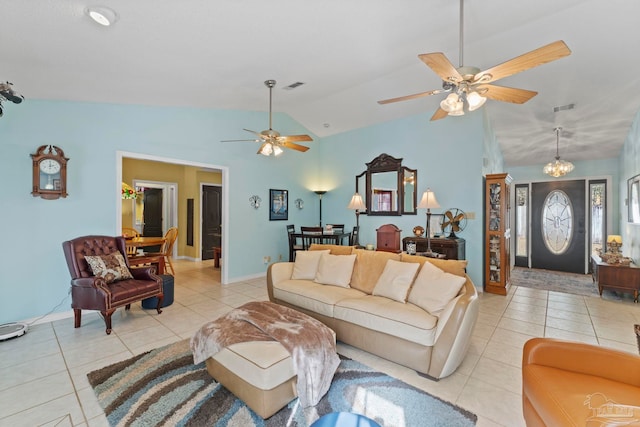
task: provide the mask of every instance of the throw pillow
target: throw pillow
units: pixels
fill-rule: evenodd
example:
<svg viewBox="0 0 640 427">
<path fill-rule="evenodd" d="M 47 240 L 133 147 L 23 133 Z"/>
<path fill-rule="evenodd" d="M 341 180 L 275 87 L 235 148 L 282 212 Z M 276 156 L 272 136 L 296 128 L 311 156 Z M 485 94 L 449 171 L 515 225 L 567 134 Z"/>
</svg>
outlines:
<svg viewBox="0 0 640 427">
<path fill-rule="evenodd" d="M 104 278 L 107 283 L 112 283 L 121 280 L 134 279 L 130 272 L 122 255 L 120 252 L 115 252 L 107 255 L 95 256 L 85 256 L 85 259 L 89 265 L 94 276 Z"/>
<path fill-rule="evenodd" d="M 415 280 L 408 297 L 409 302 L 422 308 L 435 316 L 439 315 L 447 304 L 456 297 L 466 280 L 466 278 L 445 272 L 429 262 L 425 262 Z"/>
<path fill-rule="evenodd" d="M 421 264 L 415 263 L 409 263 L 392 260 L 390 258 L 387 262 L 382 274 L 379 278 L 373 290 L 372 294 L 392 299 L 405 304 L 408 292 L 419 268 Z"/>
<path fill-rule="evenodd" d="M 329 254 L 330 250 L 322 250 L 320 251 L 296 251 L 296 254 L 293 271 L 291 279 L 312 280 L 315 278 L 320 258 L 324 253 Z"/>
<path fill-rule="evenodd" d="M 413 262 L 423 264 L 428 262 L 446 272 L 463 277 L 466 275 L 467 260 L 455 260 L 431 258 L 417 255 L 409 255 L 403 252 L 401 260 L 404 262 Z"/>
<path fill-rule="evenodd" d="M 357 255 L 339 255 L 323 254 L 320 259 L 318 270 L 314 282 L 327 285 L 339 286 L 348 288 L 350 283 L 356 256 Z"/>
<path fill-rule="evenodd" d="M 353 251 L 357 256 L 352 277 L 350 286 L 366 293 L 371 294 L 379 277 L 382 273 L 389 259 L 400 261 L 400 254 L 381 251 L 372 251 L 361 249 L 357 249 Z"/>
</svg>

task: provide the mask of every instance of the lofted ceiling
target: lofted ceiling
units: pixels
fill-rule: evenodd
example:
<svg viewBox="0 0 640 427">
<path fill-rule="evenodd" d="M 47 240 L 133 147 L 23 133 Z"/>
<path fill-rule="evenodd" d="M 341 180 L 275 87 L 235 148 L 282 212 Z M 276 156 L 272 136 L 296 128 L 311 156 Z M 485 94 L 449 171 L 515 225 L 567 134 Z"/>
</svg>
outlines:
<svg viewBox="0 0 640 427">
<path fill-rule="evenodd" d="M 14 88 L 28 99 L 43 99 L 268 111 L 267 92 L 263 82 L 269 78 L 279 81 L 274 91 L 274 110 L 287 113 L 316 135 L 321 137 L 420 113 L 430 118 L 445 94 L 381 106 L 375 101 L 440 88 L 442 81 L 416 57 L 420 53 L 443 52 L 454 65 L 459 65 L 459 2 L 455 0 L 337 0 L 314 1 L 278 0 L 101 0 L 95 4 L 89 0 L 0 0 L 0 80 L 14 82 Z M 640 0 L 465 0 L 464 65 L 485 69 L 557 40 L 564 40 L 572 51 L 570 56 L 501 80 L 500 85 L 538 91 L 538 95 L 522 106 L 489 100 L 485 105 L 507 166 L 543 164 L 555 157 L 555 126 L 562 126 L 560 157 L 573 161 L 618 157 L 640 103 L 640 58 L 637 48 L 640 37 Z M 99 4 L 111 7 L 120 18 L 109 28 L 97 25 L 84 14 L 85 7 Z M 554 113 L 554 107 L 575 104 L 575 109 Z M 306 84 L 290 91 L 282 88 L 298 81 Z M 2 120 L 10 120 L 9 108 Z"/>
</svg>

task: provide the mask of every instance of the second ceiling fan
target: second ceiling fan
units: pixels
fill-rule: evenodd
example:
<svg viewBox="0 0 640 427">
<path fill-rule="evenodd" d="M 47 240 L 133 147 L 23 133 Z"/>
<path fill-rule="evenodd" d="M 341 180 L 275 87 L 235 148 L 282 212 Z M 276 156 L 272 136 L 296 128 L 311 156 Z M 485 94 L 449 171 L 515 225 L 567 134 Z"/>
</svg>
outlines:
<svg viewBox="0 0 640 427">
<path fill-rule="evenodd" d="M 309 135 L 282 135 L 277 131 L 272 129 L 272 89 L 276 84 L 276 80 L 267 80 L 263 83 L 269 88 L 269 129 L 258 132 L 247 129 L 243 129 L 246 131 L 256 135 L 259 139 L 235 140 L 225 140 L 221 142 L 262 142 L 257 154 L 268 156 L 272 155 L 277 156 L 283 153 L 283 148 L 287 148 L 302 152 L 305 152 L 310 148 L 305 146 L 293 143 L 303 141 L 314 141 Z"/>
<path fill-rule="evenodd" d="M 559 40 L 519 56 L 483 71 L 476 67 L 463 66 L 463 28 L 464 0 L 460 0 L 460 65 L 457 69 L 442 52 L 429 53 L 417 55 L 420 59 L 443 79 L 442 88 L 430 91 L 378 101 L 379 105 L 408 100 L 443 93 L 449 93 L 431 119 L 431 121 L 441 119 L 449 115 L 455 116 L 464 115 L 464 103 L 467 103 L 469 111 L 473 111 L 483 105 L 487 99 L 520 104 L 524 103 L 536 95 L 535 91 L 507 87 L 490 84 L 498 80 L 564 57 L 570 55 L 571 51 L 563 41 Z"/>
</svg>

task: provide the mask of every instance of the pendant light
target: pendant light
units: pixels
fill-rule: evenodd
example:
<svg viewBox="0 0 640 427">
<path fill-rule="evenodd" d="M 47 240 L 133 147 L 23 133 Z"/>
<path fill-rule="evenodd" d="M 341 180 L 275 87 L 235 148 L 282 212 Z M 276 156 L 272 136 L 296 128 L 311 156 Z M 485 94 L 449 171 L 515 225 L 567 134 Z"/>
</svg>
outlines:
<svg viewBox="0 0 640 427">
<path fill-rule="evenodd" d="M 574 169 L 574 165 L 570 161 L 561 160 L 559 154 L 559 136 L 562 129 L 561 127 L 557 127 L 553 130 L 556 132 L 556 153 L 555 160 L 547 164 L 543 169 L 544 173 L 553 177 L 560 177 L 568 174 Z"/>
</svg>

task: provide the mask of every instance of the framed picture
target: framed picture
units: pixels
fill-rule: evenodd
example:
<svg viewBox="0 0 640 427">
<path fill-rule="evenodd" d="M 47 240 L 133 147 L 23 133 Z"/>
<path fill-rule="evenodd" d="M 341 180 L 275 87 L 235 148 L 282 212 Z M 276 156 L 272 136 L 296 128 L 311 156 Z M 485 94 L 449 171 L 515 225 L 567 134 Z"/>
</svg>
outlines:
<svg viewBox="0 0 640 427">
<path fill-rule="evenodd" d="M 628 180 L 628 198 L 627 202 L 628 206 L 628 223 L 640 223 L 640 175 L 636 175 Z"/>
<path fill-rule="evenodd" d="M 269 208 L 269 221 L 280 220 L 288 220 L 288 191 L 284 190 L 270 189 Z"/>
<path fill-rule="evenodd" d="M 444 214 L 431 214 L 430 223 L 429 225 L 430 229 L 430 237 L 445 237 L 442 228 L 444 218 Z"/>
</svg>

